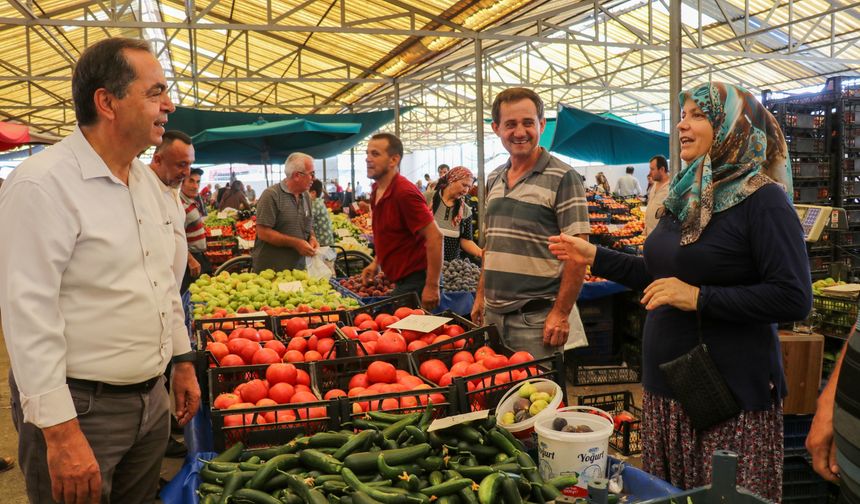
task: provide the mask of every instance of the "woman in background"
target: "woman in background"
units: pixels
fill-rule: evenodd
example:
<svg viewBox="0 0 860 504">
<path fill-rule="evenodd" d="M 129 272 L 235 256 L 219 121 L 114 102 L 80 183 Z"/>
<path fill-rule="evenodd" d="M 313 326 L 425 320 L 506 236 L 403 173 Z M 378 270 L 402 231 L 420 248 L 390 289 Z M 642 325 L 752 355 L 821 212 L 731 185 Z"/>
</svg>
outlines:
<svg viewBox="0 0 860 504">
<path fill-rule="evenodd" d="M 472 187 L 474 179 L 472 172 L 467 168 L 459 166 L 448 171 L 446 175 L 438 180 L 434 191 L 424 192 L 427 202 L 443 235 L 443 259 L 449 261 L 461 258 L 461 249 L 467 253 L 477 258 L 481 257 L 482 251 L 473 240 L 473 229 L 471 215 L 471 209 L 464 199 Z"/>
<path fill-rule="evenodd" d="M 611 189 L 607 179 L 603 172 L 598 172 L 595 177 L 597 184 L 596 188 L 596 192 L 600 194 L 609 195 L 611 194 Z"/>
</svg>

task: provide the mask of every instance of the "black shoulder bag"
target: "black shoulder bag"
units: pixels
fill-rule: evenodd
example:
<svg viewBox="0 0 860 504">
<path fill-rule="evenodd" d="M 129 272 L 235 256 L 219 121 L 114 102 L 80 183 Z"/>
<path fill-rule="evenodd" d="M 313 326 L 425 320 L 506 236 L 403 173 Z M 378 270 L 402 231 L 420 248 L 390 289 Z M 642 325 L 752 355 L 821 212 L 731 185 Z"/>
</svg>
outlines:
<svg viewBox="0 0 860 504">
<path fill-rule="evenodd" d="M 669 386 L 691 421 L 692 426 L 697 430 L 703 431 L 738 414 L 741 409 L 723 377 L 713 361 L 703 340 L 700 315 L 697 311 L 699 344 L 687 353 L 671 361 L 659 365 Z"/>
</svg>

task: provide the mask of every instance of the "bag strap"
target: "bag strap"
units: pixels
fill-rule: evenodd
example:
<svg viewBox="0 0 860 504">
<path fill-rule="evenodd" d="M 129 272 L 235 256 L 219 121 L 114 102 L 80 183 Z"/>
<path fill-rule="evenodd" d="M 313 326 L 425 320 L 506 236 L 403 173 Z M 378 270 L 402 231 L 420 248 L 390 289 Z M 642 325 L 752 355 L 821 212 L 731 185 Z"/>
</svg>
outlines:
<svg viewBox="0 0 860 504">
<path fill-rule="evenodd" d="M 700 304 L 701 295 L 697 298 L 696 311 L 697 328 L 699 343 L 700 345 L 704 345 L 703 336 L 701 315 Z"/>
</svg>

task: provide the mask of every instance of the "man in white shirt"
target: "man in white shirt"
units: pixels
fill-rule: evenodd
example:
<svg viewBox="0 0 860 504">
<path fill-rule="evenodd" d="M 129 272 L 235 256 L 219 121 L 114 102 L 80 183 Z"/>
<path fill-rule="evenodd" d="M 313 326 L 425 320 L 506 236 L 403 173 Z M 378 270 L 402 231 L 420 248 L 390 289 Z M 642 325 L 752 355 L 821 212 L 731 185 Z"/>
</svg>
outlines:
<svg viewBox="0 0 860 504">
<path fill-rule="evenodd" d="M 644 235 L 646 236 L 651 233 L 659 221 L 658 213 L 663 206 L 664 201 L 668 195 L 669 183 L 668 164 L 666 158 L 661 155 L 656 155 L 650 161 L 650 170 L 649 174 L 653 182 L 652 186 L 648 193 L 647 205 L 645 215 L 645 226 Z"/>
<path fill-rule="evenodd" d="M 622 197 L 639 196 L 642 192 L 639 182 L 633 175 L 635 167 L 629 166 L 626 169 L 626 174 L 620 177 L 616 185 L 616 193 Z"/>
<path fill-rule="evenodd" d="M 12 415 L 19 434 L 19 458 L 31 503 L 151 502 L 156 491 L 162 458 L 169 431 L 168 395 L 162 374 L 172 357 L 174 364 L 172 380 L 176 415 L 181 425 L 187 423 L 197 411 L 200 393 L 176 281 L 171 267 L 174 253 L 173 223 L 154 172 L 135 157 L 147 147 L 161 143 L 168 114 L 174 111 L 164 74 L 147 42 L 113 37 L 92 45 L 81 55 L 71 79 L 77 126 L 66 139 L 28 159 L 13 171 L 0 194 L 0 233 L 16 239 L 0 240 L 0 307 L 4 334 L 11 362 Z"/>
<path fill-rule="evenodd" d="M 191 266 L 192 272 L 195 268 L 199 271 L 200 265 L 188 252 L 188 248 L 184 226 L 185 212 L 179 197 L 179 188 L 183 180 L 190 174 L 190 170 L 195 158 L 193 147 L 189 136 L 179 131 L 172 130 L 164 133 L 162 143 L 156 147 L 150 166 L 157 177 L 161 191 L 170 212 L 174 230 L 174 240 L 175 244 L 174 259 L 172 263 L 177 285 L 181 285 L 187 264 Z"/>
</svg>

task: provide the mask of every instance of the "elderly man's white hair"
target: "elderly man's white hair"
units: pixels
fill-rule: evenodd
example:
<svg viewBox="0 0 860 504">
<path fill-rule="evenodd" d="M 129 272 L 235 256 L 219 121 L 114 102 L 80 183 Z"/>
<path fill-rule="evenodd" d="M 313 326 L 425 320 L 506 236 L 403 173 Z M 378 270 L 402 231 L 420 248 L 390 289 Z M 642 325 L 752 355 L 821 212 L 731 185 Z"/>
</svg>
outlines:
<svg viewBox="0 0 860 504">
<path fill-rule="evenodd" d="M 312 166 L 313 164 L 313 158 L 305 153 L 295 152 L 288 156 L 285 162 L 284 169 L 285 176 L 288 178 L 292 176 L 296 171 L 304 168 L 305 164 L 305 160 L 310 160 Z"/>
</svg>

